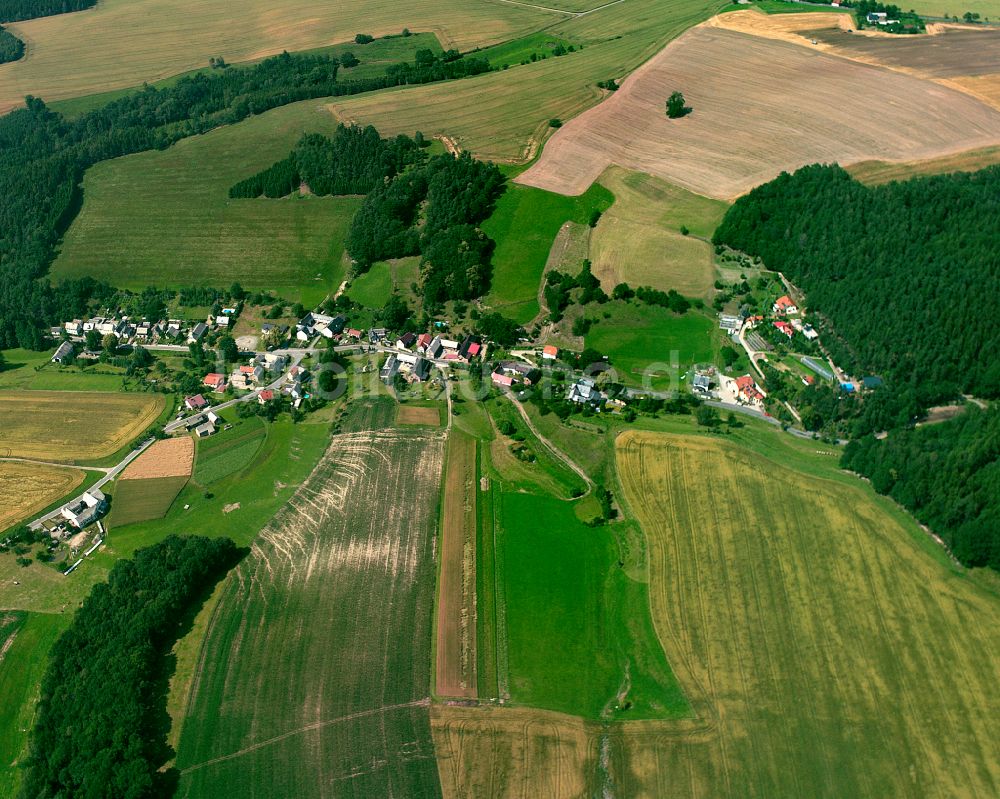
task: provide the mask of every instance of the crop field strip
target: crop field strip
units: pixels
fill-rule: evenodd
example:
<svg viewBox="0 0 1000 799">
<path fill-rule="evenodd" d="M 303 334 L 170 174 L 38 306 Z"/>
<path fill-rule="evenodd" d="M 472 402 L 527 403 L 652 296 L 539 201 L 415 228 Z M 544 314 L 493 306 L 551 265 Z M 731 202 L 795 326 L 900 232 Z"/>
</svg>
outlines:
<svg viewBox="0 0 1000 799">
<path fill-rule="evenodd" d="M 204 642 L 181 735 L 177 764 L 183 774 L 179 796 L 196 797 L 235 791 L 243 796 L 397 795 L 432 796 L 440 792 L 429 726 L 431 637 L 435 570 L 433 552 L 444 445 L 443 433 L 387 429 L 396 411 L 392 402 L 359 405 L 342 433 L 334 436 L 321 463 L 252 545 L 251 554 L 229 578 Z"/>
<path fill-rule="evenodd" d="M 611 772 L 625 795 L 745 796 L 749 795 L 914 796 L 992 795 L 1000 785 L 1000 767 L 996 751 L 1000 711 L 994 689 L 1000 668 L 994 660 L 1000 608 L 997 599 L 931 558 L 907 529 L 861 486 L 808 478 L 737 447 L 710 440 L 629 432 L 619 439 L 618 464 L 625 497 L 649 535 L 652 611 L 668 656 L 708 729 L 692 739 L 645 745 L 625 734 L 613 749 Z"/>
<path fill-rule="evenodd" d="M 159 416 L 166 402 L 161 395 L 117 393 L 54 391 L 1 391 L 0 396 L 0 457 L 20 457 L 69 463 L 85 462 L 107 457 L 137 438 Z"/>
<path fill-rule="evenodd" d="M 592 184 L 610 163 L 645 172 L 711 198 L 730 199 L 784 171 L 817 161 L 918 160 L 996 144 L 1000 138 L 1000 113 L 972 97 L 920 78 L 807 49 L 785 42 L 704 24 L 685 33 L 629 77 L 613 97 L 562 126 L 549 140 L 540 159 L 517 179 L 521 183 L 567 194 L 579 194 Z M 694 112 L 680 120 L 667 119 L 662 100 L 677 86 L 685 87 L 685 99 Z M 890 105 L 883 100 L 890 94 L 898 99 Z M 782 140 L 781 148 L 772 146 L 777 136 Z"/>
<path fill-rule="evenodd" d="M 68 495 L 84 482 L 86 475 L 82 470 L 22 462 L 0 461 L 0 493 L 5 499 L 0 505 L 0 532 L 40 512 L 61 498 Z"/>
<path fill-rule="evenodd" d="M 624 76 L 689 27 L 709 18 L 723 3 L 706 0 L 679 0 L 666 6 L 657 0 L 631 0 L 559 23 L 546 31 L 585 46 L 582 51 L 450 84 L 381 92 L 372 95 L 331 102 L 330 109 L 338 118 L 373 124 L 385 134 L 422 130 L 426 135 L 447 135 L 463 149 L 492 160 L 521 163 L 531 159 L 550 130 L 549 119 L 569 120 L 603 99 L 607 93 L 597 88 L 595 82 Z"/>
<path fill-rule="evenodd" d="M 700 196 L 647 175 L 612 168 L 600 178 L 600 183 L 615 195 L 615 203 L 601 218 L 591 236 L 592 272 L 601 280 L 603 289 L 609 294 L 617 283 L 625 282 L 634 287 L 646 285 L 664 291 L 673 289 L 688 297 L 705 297 L 711 292 L 715 276 L 713 250 L 708 240 L 728 207 L 723 203 Z M 683 225 L 694 235 L 684 235 L 679 231 Z"/>
<path fill-rule="evenodd" d="M 449 437 L 446 473 L 443 496 L 441 528 L 436 657 L 436 695 L 440 697 L 476 698 L 478 690 L 477 659 L 476 550 L 478 477 L 476 439 L 454 430 Z"/>
<path fill-rule="evenodd" d="M 267 431 L 262 421 L 256 417 L 251 417 L 232 430 L 198 442 L 198 454 L 195 465 L 194 480 L 202 485 L 208 485 L 236 473 L 250 465 L 263 445 L 267 436 Z"/>
<path fill-rule="evenodd" d="M 516 4 L 451 0 L 401 4 L 393 0 L 352 0 L 334 5 L 320 0 L 282 0 L 278 4 L 257 0 L 247 0 L 237 6 L 223 6 L 204 0 L 135 0 L 103 0 L 94 9 L 11 24 L 8 29 L 27 44 L 26 58 L 0 67 L 0 113 L 21 104 L 26 93 L 52 100 L 141 85 L 206 65 L 210 57 L 222 57 L 228 62 L 246 61 L 280 53 L 304 50 L 351 40 L 359 31 L 378 36 L 400 33 L 403 27 L 436 33 L 444 46 L 465 50 L 501 42 L 538 29 L 564 16 Z"/>
<path fill-rule="evenodd" d="M 114 489 L 112 511 L 108 518 L 108 525 L 113 528 L 162 518 L 166 515 L 177 496 L 188 482 L 188 475 L 123 479 L 118 481 Z"/>
</svg>

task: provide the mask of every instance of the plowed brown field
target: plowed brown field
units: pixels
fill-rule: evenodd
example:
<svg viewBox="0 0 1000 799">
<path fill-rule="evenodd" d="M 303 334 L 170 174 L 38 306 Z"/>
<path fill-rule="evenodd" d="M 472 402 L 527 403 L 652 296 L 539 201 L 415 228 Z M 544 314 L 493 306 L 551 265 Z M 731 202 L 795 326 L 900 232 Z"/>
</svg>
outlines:
<svg viewBox="0 0 1000 799">
<path fill-rule="evenodd" d="M 811 50 L 789 43 L 702 25 L 684 34 L 629 77 L 611 98 L 564 125 L 548 142 L 539 161 L 518 178 L 519 182 L 571 195 L 580 194 L 612 163 L 652 174 L 709 197 L 732 198 L 784 171 L 810 163 L 836 161 L 845 164 L 874 159 L 892 161 L 931 158 L 1000 142 L 1000 113 L 972 97 L 927 80 Z M 669 120 L 663 104 L 673 90 L 681 90 L 694 113 L 679 120 Z"/>
</svg>

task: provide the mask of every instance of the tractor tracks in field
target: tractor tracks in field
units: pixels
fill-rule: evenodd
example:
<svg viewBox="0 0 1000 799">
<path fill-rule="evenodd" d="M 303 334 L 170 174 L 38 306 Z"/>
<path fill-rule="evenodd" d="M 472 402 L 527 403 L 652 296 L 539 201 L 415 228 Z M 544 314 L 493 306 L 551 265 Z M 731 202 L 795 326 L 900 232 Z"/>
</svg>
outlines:
<svg viewBox="0 0 1000 799">
<path fill-rule="evenodd" d="M 180 770 L 182 776 L 204 768 L 228 761 L 280 742 L 300 734 L 367 717 L 381 716 L 394 711 L 415 708 L 430 707 L 431 699 L 427 697 L 409 702 L 385 706 L 357 712 L 334 718 L 314 722 L 243 748 L 232 753 L 207 760 Z"/>
</svg>

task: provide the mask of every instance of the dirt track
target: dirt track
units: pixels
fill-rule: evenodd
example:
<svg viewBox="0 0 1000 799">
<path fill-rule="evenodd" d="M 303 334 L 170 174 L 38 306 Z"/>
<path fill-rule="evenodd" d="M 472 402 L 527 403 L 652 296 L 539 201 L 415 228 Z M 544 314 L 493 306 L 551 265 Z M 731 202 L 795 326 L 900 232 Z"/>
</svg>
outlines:
<svg viewBox="0 0 1000 799">
<path fill-rule="evenodd" d="M 520 183 L 578 196 L 612 163 L 650 173 L 704 195 L 730 200 L 781 172 L 810 163 L 837 161 L 844 164 L 873 159 L 891 161 L 925 159 L 1000 142 L 1000 114 L 973 98 L 925 79 L 838 57 L 779 40 L 741 33 L 705 24 L 684 34 L 634 73 L 610 99 L 564 125 L 548 142 L 540 160 L 517 179 Z M 664 113 L 664 100 L 675 88 L 683 91 L 693 113 L 681 120 L 669 120 Z"/>
</svg>

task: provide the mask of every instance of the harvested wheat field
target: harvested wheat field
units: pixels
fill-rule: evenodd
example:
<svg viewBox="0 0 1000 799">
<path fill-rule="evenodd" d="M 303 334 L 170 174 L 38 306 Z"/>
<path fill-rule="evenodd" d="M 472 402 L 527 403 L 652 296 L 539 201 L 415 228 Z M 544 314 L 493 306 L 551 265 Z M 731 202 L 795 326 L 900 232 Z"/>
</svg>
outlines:
<svg viewBox="0 0 1000 799">
<path fill-rule="evenodd" d="M 336 4 L 320 0 L 245 0 L 234 5 L 203 0 L 103 0 L 93 9 L 10 24 L 8 28 L 28 45 L 25 59 L 0 66 L 0 112 L 21 104 L 28 93 L 49 101 L 139 85 L 207 65 L 209 57 L 219 56 L 233 62 L 349 41 L 360 31 L 377 36 L 399 33 L 406 25 L 415 31 L 435 31 L 444 46 L 466 50 L 518 37 L 562 16 L 509 3 L 469 3 L 458 0 L 402 0 L 348 0 Z"/>
<path fill-rule="evenodd" d="M 474 698 L 477 694 L 476 552 L 478 477 L 476 440 L 455 430 L 449 438 L 447 468 L 442 507 L 436 650 L 436 696 Z"/>
<path fill-rule="evenodd" d="M 530 708 L 441 706 L 436 704 L 430 713 L 443 799 L 469 799 L 473 797 L 489 797 L 493 799 L 535 799 L 542 796 L 557 799 L 595 795 L 599 740 L 596 725 L 588 725 L 581 719 L 564 714 Z"/>
<path fill-rule="evenodd" d="M 179 740 L 177 765 L 182 775 L 178 797 L 434 796 L 440 792 L 430 728 L 431 644 L 435 581 L 434 544 L 445 438 L 438 432 L 392 429 L 396 403 L 385 401 L 354 404 L 339 433 L 312 474 L 255 540 L 250 554 L 228 578 L 203 643 Z"/>
<path fill-rule="evenodd" d="M 926 80 L 810 50 L 796 45 L 709 26 L 699 26 L 679 37 L 627 79 L 612 97 L 561 127 L 548 142 L 540 159 L 517 179 L 521 183 L 576 196 L 584 191 L 611 163 L 646 172 L 708 197 L 733 198 L 785 171 L 818 161 L 848 164 L 862 160 L 917 160 L 1000 143 L 1000 113 L 974 98 Z M 674 89 L 682 90 L 693 113 L 678 120 L 665 117 L 664 100 Z"/>
<path fill-rule="evenodd" d="M 5 499 L 0 505 L 0 532 L 30 517 L 71 492 L 84 481 L 85 472 L 75 469 L 16 462 L 0 462 L 0 495 Z"/>
<path fill-rule="evenodd" d="M 158 440 L 126 468 L 120 479 L 142 479 L 168 477 L 191 476 L 194 460 L 194 440 L 189 435 L 177 438 Z"/>
<path fill-rule="evenodd" d="M 802 451 L 787 456 L 816 474 L 792 470 L 742 446 L 712 439 L 630 432 L 617 439 L 617 464 L 624 497 L 649 538 L 651 614 L 667 654 L 704 728 L 687 739 L 650 736 L 611 749 L 610 769 L 622 796 L 745 796 L 918 797 L 995 796 L 1000 792 L 1000 664 L 993 655 L 1000 646 L 1000 599 L 956 570 L 906 515 L 861 483 Z"/>
<path fill-rule="evenodd" d="M 0 392 L 0 457 L 22 457 L 73 463 L 107 457 L 136 439 L 160 415 L 166 401 L 162 395 L 152 394 L 17 390 Z"/>
</svg>

